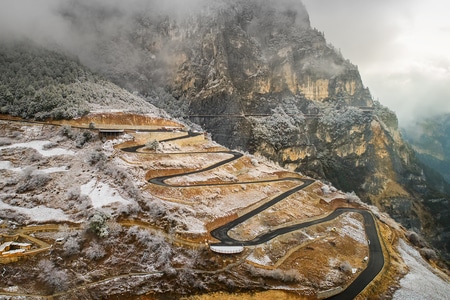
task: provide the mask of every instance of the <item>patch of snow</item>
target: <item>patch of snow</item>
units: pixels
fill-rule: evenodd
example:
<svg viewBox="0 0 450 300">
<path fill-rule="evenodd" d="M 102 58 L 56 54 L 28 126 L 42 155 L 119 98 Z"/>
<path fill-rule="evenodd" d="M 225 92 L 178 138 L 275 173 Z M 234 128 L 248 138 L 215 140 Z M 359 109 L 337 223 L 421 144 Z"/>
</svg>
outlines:
<svg viewBox="0 0 450 300">
<path fill-rule="evenodd" d="M 347 236 L 358 242 L 362 244 L 367 244 L 366 236 L 365 233 L 363 223 L 355 218 L 354 218 L 352 213 L 348 214 L 345 214 L 343 219 L 342 221 L 344 225 L 343 227 L 338 230 L 339 235 L 343 237 Z"/>
<path fill-rule="evenodd" d="M 31 208 L 18 207 L 9 205 L 0 201 L 0 210 L 10 210 L 15 211 L 21 214 L 27 215 L 32 221 L 37 222 L 63 221 L 69 220 L 68 216 L 60 209 L 56 209 L 50 208 L 43 206 L 38 206 Z"/>
<path fill-rule="evenodd" d="M 109 185 L 105 183 L 99 182 L 93 179 L 86 184 L 82 185 L 80 188 L 81 193 L 89 196 L 92 202 L 92 206 L 95 208 L 103 207 L 116 202 L 128 204 L 130 202 L 122 197 L 120 195 L 117 190 L 113 188 Z"/>
<path fill-rule="evenodd" d="M 206 233 L 207 231 L 205 227 L 203 222 L 199 220 L 199 219 L 192 216 L 188 216 L 180 220 L 177 220 L 185 224 L 187 228 L 187 232 L 194 233 Z"/>
<path fill-rule="evenodd" d="M 419 252 L 404 241 L 400 239 L 398 249 L 403 259 L 409 268 L 409 272 L 405 277 L 400 280 L 400 289 L 395 292 L 392 299 L 403 300 L 418 300 L 425 299 L 429 300 L 438 299 L 449 299 L 450 291 L 450 284 L 442 279 L 431 271 L 428 263 L 420 256 Z"/>
<path fill-rule="evenodd" d="M 253 251 L 247 258 L 248 261 L 264 266 L 273 266 L 273 263 L 270 257 L 265 254 L 261 257 L 257 257 L 253 254 L 255 253 Z"/>
<path fill-rule="evenodd" d="M 53 167 L 45 169 L 40 169 L 38 170 L 44 173 L 48 174 L 60 172 L 66 172 L 68 171 L 67 166 L 64 166 L 60 167 Z"/>
<path fill-rule="evenodd" d="M 336 282 L 338 282 L 342 276 L 340 271 L 337 269 L 331 269 L 325 276 L 321 282 L 320 280 L 319 286 L 322 288 L 331 288 L 335 286 L 336 286 Z"/>
<path fill-rule="evenodd" d="M 304 234 L 309 240 L 314 240 L 314 237 L 312 237 L 305 232 L 306 231 L 301 231 L 303 235 Z"/>
<path fill-rule="evenodd" d="M 325 194 L 330 194 L 331 192 L 330 186 L 326 185 L 323 185 L 321 188 L 322 192 Z"/>
<path fill-rule="evenodd" d="M 59 172 L 66 172 L 68 171 L 67 166 L 63 166 L 61 167 L 55 167 L 44 169 L 35 170 L 33 173 L 45 173 L 47 174 Z M 15 172 L 21 172 L 25 169 L 21 168 L 14 168 L 11 162 L 9 161 L 0 161 L 0 170 L 7 170 Z"/>
<path fill-rule="evenodd" d="M 18 143 L 6 146 L 0 147 L 0 150 L 4 149 L 13 148 L 32 148 L 39 152 L 42 155 L 47 157 L 61 155 L 73 155 L 76 153 L 74 152 L 66 149 L 58 148 L 44 149 L 43 146 L 49 143 L 50 143 L 50 141 L 42 140 L 35 140 L 37 141 L 33 141 L 22 143 Z"/>
<path fill-rule="evenodd" d="M 9 286 L 11 287 L 3 288 L 3 289 L 5 292 L 14 293 L 18 292 L 19 290 L 18 286 Z"/>
<path fill-rule="evenodd" d="M 20 168 L 14 168 L 11 162 L 9 161 L 0 161 L 0 170 L 10 170 L 8 171 L 19 172 L 23 170 Z"/>
</svg>

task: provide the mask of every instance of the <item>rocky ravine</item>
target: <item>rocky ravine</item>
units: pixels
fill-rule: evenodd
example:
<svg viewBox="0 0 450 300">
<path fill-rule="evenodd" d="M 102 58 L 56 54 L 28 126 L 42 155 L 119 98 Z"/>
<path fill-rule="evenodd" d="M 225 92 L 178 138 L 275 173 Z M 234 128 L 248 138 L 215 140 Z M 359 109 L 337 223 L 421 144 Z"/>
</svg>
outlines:
<svg viewBox="0 0 450 300">
<path fill-rule="evenodd" d="M 181 15 L 178 10 L 143 10 L 127 16 L 108 15 L 107 10 L 97 7 L 88 14 L 83 13 L 84 7 L 72 6 L 65 16 L 82 23 L 96 24 L 120 17 L 128 21 L 119 23 L 116 31 L 106 34 L 94 44 L 86 45 L 92 51 L 81 60 L 120 85 L 146 96 L 148 100 L 178 116 L 184 116 L 199 124 L 212 134 L 213 139 L 227 146 L 265 155 L 290 169 L 328 180 L 345 191 L 355 191 L 365 200 L 389 212 L 406 227 L 422 232 L 447 255 L 449 248 L 449 233 L 447 195 L 443 194 L 441 182 L 435 182 L 418 163 L 410 147 L 404 143 L 399 133 L 395 114 L 372 100 L 369 90 L 363 85 L 357 67 L 344 58 L 335 48 L 327 43 L 322 33 L 311 27 L 306 9 L 299 1 L 245 1 L 237 0 L 228 2 L 208 1 L 199 10 L 188 10 Z M 438 217 L 431 217 L 436 211 L 440 212 Z"/>
</svg>

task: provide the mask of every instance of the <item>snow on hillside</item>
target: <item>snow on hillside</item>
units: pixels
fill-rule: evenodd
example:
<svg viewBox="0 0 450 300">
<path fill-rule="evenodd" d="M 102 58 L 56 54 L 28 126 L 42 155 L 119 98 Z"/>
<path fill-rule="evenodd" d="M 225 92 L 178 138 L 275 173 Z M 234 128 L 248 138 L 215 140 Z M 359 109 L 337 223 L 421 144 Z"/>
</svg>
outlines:
<svg viewBox="0 0 450 300">
<path fill-rule="evenodd" d="M 24 170 L 24 168 L 15 168 L 11 162 L 9 161 L 0 161 L 0 170 L 6 170 L 14 172 L 23 172 Z M 48 174 L 60 172 L 66 172 L 68 171 L 68 167 L 66 166 L 63 166 L 59 167 L 53 167 L 44 169 L 40 169 L 35 171 L 36 173 L 40 173 L 39 172 Z"/>
<path fill-rule="evenodd" d="M 400 240 L 398 249 L 403 259 L 409 268 L 409 272 L 405 277 L 400 280 L 400 289 L 395 292 L 392 299 L 403 300 L 420 300 L 425 299 L 430 300 L 437 299 L 450 299 L 450 283 L 446 282 L 431 271 L 429 265 L 421 256 L 418 251 L 402 240 Z"/>
<path fill-rule="evenodd" d="M 343 225 L 339 230 L 339 235 L 343 237 L 347 236 L 358 242 L 362 244 L 366 244 L 367 242 L 363 223 L 359 220 L 355 218 L 359 214 L 351 213 L 347 213 L 349 214 L 344 214 L 343 220 L 342 221 Z"/>
<path fill-rule="evenodd" d="M 45 149 L 44 146 L 52 142 L 44 140 L 35 140 L 37 141 L 32 141 L 28 142 L 12 144 L 13 145 L 4 146 L 0 147 L 0 150 L 4 149 L 13 148 L 32 148 L 39 152 L 42 155 L 47 157 L 59 155 L 73 155 L 76 153 L 68 149 L 57 148 Z"/>
<path fill-rule="evenodd" d="M 91 181 L 85 184 L 80 187 L 81 193 L 89 196 L 92 202 L 92 206 L 95 208 L 103 207 L 113 203 L 122 203 L 127 204 L 130 202 L 123 198 L 118 192 L 118 191 L 113 188 L 109 185 L 102 182 L 98 182 L 93 178 Z"/>
<path fill-rule="evenodd" d="M 60 209 L 56 209 L 50 208 L 43 206 L 38 206 L 30 208 L 19 207 L 17 206 L 12 206 L 1 201 L 0 202 L 0 210 L 8 210 L 13 211 L 17 213 L 25 215 L 34 222 L 42 223 L 54 221 L 68 221 L 69 219 L 67 215 Z"/>
<path fill-rule="evenodd" d="M 14 168 L 11 162 L 9 161 L 0 161 L 0 170 L 7 170 L 15 172 L 19 172 L 22 171 L 22 168 Z"/>
</svg>

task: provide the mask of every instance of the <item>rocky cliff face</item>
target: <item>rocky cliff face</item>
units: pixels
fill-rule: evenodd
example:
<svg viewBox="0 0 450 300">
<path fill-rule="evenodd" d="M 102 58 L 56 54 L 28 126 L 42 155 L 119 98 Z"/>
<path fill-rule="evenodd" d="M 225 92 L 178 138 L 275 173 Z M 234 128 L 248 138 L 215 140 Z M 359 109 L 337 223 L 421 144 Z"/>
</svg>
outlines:
<svg viewBox="0 0 450 300">
<path fill-rule="evenodd" d="M 437 218 L 431 217 L 436 201 L 449 201 L 432 187 L 426 174 L 417 162 L 411 148 L 404 143 L 399 133 L 395 114 L 373 101 L 369 91 L 363 84 L 357 68 L 326 42 L 323 34 L 310 26 L 308 14 L 300 1 L 248 1 L 234 0 L 225 4 L 218 1 L 204 2 L 201 10 L 191 11 L 181 15 L 164 11 L 142 11 L 131 16 L 131 22 L 119 23 L 116 31 L 98 40 L 84 61 L 124 87 L 137 91 L 154 103 L 178 116 L 184 116 L 210 132 L 215 140 L 228 146 L 262 154 L 293 170 L 330 181 L 344 191 L 354 191 L 362 198 L 389 212 L 406 226 L 424 233 L 443 249 L 449 249 L 448 205 Z M 92 12 L 87 16 L 72 8 L 66 15 L 80 23 L 101 22 L 109 17 L 101 10 Z M 97 18 L 96 13 L 102 13 L 102 18 Z"/>
</svg>

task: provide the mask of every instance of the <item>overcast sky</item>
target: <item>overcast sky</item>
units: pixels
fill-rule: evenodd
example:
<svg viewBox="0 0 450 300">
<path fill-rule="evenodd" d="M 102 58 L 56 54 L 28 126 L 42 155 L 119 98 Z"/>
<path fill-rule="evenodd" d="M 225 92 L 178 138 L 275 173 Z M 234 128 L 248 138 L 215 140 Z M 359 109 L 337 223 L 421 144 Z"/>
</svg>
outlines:
<svg viewBox="0 0 450 300">
<path fill-rule="evenodd" d="M 364 83 L 370 90 L 373 96 L 398 114 L 402 126 L 412 121 L 419 115 L 450 111 L 450 1 L 445 0 L 309 0 L 302 0 L 309 11 L 311 25 L 324 33 L 326 40 L 342 51 L 345 57 L 358 66 Z"/>
</svg>

